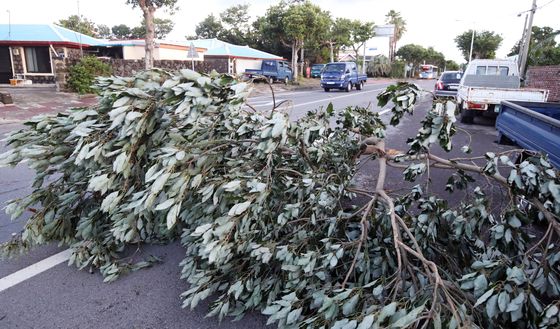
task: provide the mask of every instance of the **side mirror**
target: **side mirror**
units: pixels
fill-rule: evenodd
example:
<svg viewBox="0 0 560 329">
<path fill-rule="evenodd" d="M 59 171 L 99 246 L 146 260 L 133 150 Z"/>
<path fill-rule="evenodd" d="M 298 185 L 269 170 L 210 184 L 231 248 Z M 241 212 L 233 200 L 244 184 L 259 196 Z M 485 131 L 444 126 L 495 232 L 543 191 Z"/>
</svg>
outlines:
<svg viewBox="0 0 560 329">
<path fill-rule="evenodd" d="M 350 70 L 348 69 L 344 72 L 348 74 L 349 72 L 350 74 Z"/>
</svg>

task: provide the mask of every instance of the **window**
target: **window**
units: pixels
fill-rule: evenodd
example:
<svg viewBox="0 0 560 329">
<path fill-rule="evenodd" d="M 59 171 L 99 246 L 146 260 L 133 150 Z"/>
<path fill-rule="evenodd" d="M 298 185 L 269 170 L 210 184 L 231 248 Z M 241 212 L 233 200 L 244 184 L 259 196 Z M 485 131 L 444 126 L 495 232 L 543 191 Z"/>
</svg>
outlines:
<svg viewBox="0 0 560 329">
<path fill-rule="evenodd" d="M 52 73 L 51 67 L 50 56 L 50 52 L 48 47 L 25 47 L 25 54 L 26 68 L 28 73 Z"/>
<path fill-rule="evenodd" d="M 489 66 L 488 65 L 486 74 L 489 75 L 497 75 L 498 69 L 498 67 L 496 66 Z"/>
<path fill-rule="evenodd" d="M 508 67 L 500 66 L 499 69 L 499 75 L 503 76 L 507 76 L 509 72 L 509 68 Z"/>
<path fill-rule="evenodd" d="M 486 66 L 477 66 L 476 71 L 476 75 L 485 75 L 486 73 Z"/>
</svg>

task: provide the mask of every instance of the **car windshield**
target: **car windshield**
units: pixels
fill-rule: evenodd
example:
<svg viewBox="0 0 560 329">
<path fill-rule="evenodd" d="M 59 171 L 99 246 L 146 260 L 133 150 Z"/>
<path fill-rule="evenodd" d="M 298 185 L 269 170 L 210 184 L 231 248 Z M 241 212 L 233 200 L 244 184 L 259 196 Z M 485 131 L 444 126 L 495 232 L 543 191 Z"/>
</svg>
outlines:
<svg viewBox="0 0 560 329">
<path fill-rule="evenodd" d="M 313 64 L 312 69 L 319 69 L 319 70 L 323 68 L 325 66 L 320 64 L 318 65 L 314 65 Z"/>
<path fill-rule="evenodd" d="M 462 76 L 462 74 L 460 73 L 444 73 L 441 78 L 442 82 L 451 83 L 458 83 L 460 80 Z"/>
<path fill-rule="evenodd" d="M 344 72 L 345 68 L 345 64 L 330 64 L 326 66 L 324 72 L 340 73 Z"/>
</svg>

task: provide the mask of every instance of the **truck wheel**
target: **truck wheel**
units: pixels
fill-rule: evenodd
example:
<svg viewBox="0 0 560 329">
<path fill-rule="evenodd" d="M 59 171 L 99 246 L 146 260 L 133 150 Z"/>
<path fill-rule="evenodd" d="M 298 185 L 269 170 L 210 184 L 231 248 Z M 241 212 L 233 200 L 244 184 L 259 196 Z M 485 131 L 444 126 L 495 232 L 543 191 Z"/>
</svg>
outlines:
<svg viewBox="0 0 560 329">
<path fill-rule="evenodd" d="M 330 90 L 330 88 L 324 88 L 325 93 L 326 92 L 329 92 Z"/>
<path fill-rule="evenodd" d="M 500 132 L 498 134 L 497 142 L 498 144 L 507 145 L 512 145 L 514 144 L 512 140 L 505 135 Z"/>
<path fill-rule="evenodd" d="M 347 86 L 345 90 L 346 92 L 350 92 L 352 88 L 352 86 L 351 82 L 348 82 Z"/>
<path fill-rule="evenodd" d="M 473 122 L 474 117 L 473 115 L 469 110 L 461 109 L 461 113 L 460 122 L 463 123 L 468 124 L 472 124 Z"/>
<path fill-rule="evenodd" d="M 359 82 L 356 86 L 357 91 L 358 90 L 362 90 L 363 88 L 363 82 Z"/>
</svg>

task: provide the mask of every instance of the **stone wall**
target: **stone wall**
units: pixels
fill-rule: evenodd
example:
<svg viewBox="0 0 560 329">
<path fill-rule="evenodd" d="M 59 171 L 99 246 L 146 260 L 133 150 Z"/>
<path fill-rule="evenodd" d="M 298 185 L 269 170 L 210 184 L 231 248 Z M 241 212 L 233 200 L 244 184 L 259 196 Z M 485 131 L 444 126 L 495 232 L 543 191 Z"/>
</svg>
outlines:
<svg viewBox="0 0 560 329">
<path fill-rule="evenodd" d="M 112 67 L 114 75 L 121 76 L 130 76 L 144 69 L 145 65 L 143 60 L 106 59 L 102 59 Z M 205 58 L 205 61 L 194 61 L 194 67 L 195 71 L 202 72 L 209 72 L 213 70 L 222 73 L 228 72 L 228 62 L 227 58 Z M 192 61 L 170 60 L 154 60 L 154 67 L 170 70 L 178 70 L 187 68 L 192 69 Z"/>
<path fill-rule="evenodd" d="M 527 73 L 527 77 L 526 86 L 532 88 L 546 89 L 549 90 L 549 95 L 548 102 L 560 102 L 560 65 L 556 65 L 554 66 L 532 66 L 528 68 Z"/>
</svg>

